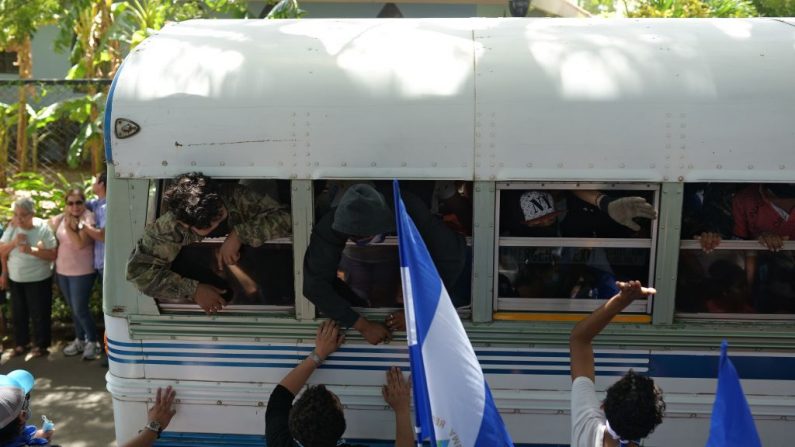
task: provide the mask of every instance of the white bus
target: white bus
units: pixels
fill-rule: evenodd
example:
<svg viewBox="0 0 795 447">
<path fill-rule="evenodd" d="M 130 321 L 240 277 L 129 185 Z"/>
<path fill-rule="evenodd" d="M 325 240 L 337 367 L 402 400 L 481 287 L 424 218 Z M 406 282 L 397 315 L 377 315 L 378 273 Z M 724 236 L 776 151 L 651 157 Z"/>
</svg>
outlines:
<svg viewBox="0 0 795 447">
<path fill-rule="evenodd" d="M 792 270 L 795 241 L 785 241 L 780 252 L 767 251 L 750 235 L 736 235 L 742 197 L 775 189 L 784 198 L 795 175 L 795 21 L 787 19 L 649 20 L 505 19 L 449 19 L 319 20 L 290 21 L 193 20 L 165 27 L 132 51 L 117 74 L 108 98 L 105 126 L 109 179 L 107 244 L 104 309 L 110 360 L 108 388 L 112 394 L 118 441 L 128 440 L 143 424 L 157 386 L 176 387 L 179 411 L 160 441 L 164 445 L 263 445 L 266 404 L 273 386 L 311 349 L 320 315 L 302 293 L 302 262 L 313 224 L 337 182 L 400 180 L 404 187 L 427 192 L 429 182 L 453 182 L 455 193 L 472 205 L 465 225 L 472 259 L 459 311 L 507 427 L 518 445 L 567 445 L 570 439 L 568 337 L 573 324 L 602 303 L 604 282 L 631 277 L 657 287 L 657 296 L 635 303 L 596 340 L 597 388 L 602 390 L 630 367 L 653 376 L 666 393 L 667 417 L 644 445 L 703 445 L 708 434 L 720 341 L 727 338 L 764 445 L 788 445 L 795 430 L 795 297 Z M 125 280 L 126 262 L 145 225 L 158 217 L 160 193 L 174 175 L 195 170 L 218 179 L 264 185 L 291 210 L 293 237 L 269 242 L 262 251 L 262 292 L 253 298 L 239 295 L 219 315 L 207 316 L 194 304 L 157 302 Z M 351 330 L 347 342 L 310 380 L 328 385 L 342 399 L 348 423 L 346 439 L 371 445 L 388 445 L 395 428 L 379 389 L 390 364 L 409 368 L 404 333 L 391 344 L 372 346 Z M 575 201 L 577 190 L 643 197 L 657 209 L 658 219 L 638 221 L 639 231 L 605 221 L 598 209 Z M 554 233 L 539 236 L 511 230 L 517 194 L 530 189 L 550 193 L 562 210 Z M 399 292 L 388 291 L 382 299 L 370 299 L 357 310 L 375 320 L 398 308 Z M 694 236 L 705 230 L 723 232 L 723 241 L 713 252 L 704 254 Z M 185 257 L 199 260 L 219 242 L 204 241 Z M 396 256 L 394 238 L 386 239 L 379 256 Z"/>
</svg>

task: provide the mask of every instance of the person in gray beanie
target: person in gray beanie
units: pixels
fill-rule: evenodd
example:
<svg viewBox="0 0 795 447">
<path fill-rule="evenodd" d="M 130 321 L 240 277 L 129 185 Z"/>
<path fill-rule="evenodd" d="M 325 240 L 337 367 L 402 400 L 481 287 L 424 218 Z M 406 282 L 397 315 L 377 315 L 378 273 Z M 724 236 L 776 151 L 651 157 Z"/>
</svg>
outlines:
<svg viewBox="0 0 795 447">
<path fill-rule="evenodd" d="M 368 297 L 358 297 L 336 274 L 345 245 L 349 240 L 361 246 L 382 241 L 385 235 L 395 231 L 395 218 L 391 207 L 377 190 L 368 184 L 356 184 L 349 187 L 339 201 L 338 205 L 321 218 L 314 227 L 304 259 L 304 295 L 311 301 L 328 317 L 339 322 L 343 327 L 354 327 L 371 345 L 391 340 L 390 329 L 402 329 L 404 325 L 399 322 L 400 318 L 388 318 L 387 324 L 370 321 L 350 307 Z M 404 190 L 401 195 L 408 211 L 425 242 L 446 287 L 451 288 L 464 268 L 466 243 L 464 238 L 447 227 L 442 221 L 432 214 L 426 205 L 418 197 Z"/>
</svg>

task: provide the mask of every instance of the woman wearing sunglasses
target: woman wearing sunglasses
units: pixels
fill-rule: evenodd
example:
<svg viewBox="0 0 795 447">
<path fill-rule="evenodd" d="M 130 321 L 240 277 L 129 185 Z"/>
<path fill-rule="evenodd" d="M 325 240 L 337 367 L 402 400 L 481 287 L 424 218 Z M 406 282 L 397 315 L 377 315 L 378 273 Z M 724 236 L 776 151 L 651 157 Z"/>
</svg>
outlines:
<svg viewBox="0 0 795 447">
<path fill-rule="evenodd" d="M 33 347 L 31 351 L 32 357 L 40 357 L 46 354 L 51 341 L 52 275 L 52 262 L 56 257 L 56 240 L 46 221 L 35 217 L 35 204 L 32 199 L 24 197 L 16 200 L 13 206 L 13 219 L 0 240 L 0 255 L 4 260 L 6 266 L 0 278 L 0 289 L 8 288 L 11 296 L 13 313 L 15 348 L 11 354 L 15 356 L 25 354 L 30 340 L 30 321 L 33 327 Z"/>
<path fill-rule="evenodd" d="M 89 309 L 89 301 L 96 275 L 93 260 L 93 241 L 84 229 L 87 226 L 93 226 L 95 221 L 94 216 L 86 207 L 84 193 L 79 189 L 72 189 L 67 192 L 64 212 L 52 219 L 52 224 L 59 246 L 55 264 L 58 284 L 71 309 L 76 335 L 75 340 L 66 346 L 62 352 L 67 356 L 73 356 L 82 353 L 84 360 L 95 360 L 100 353 L 96 326 Z"/>
</svg>

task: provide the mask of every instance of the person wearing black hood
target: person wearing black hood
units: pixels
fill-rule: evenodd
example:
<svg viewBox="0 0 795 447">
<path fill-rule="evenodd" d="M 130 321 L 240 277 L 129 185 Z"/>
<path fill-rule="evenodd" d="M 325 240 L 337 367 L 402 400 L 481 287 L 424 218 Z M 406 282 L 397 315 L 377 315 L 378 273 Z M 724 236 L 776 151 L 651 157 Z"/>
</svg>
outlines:
<svg viewBox="0 0 795 447">
<path fill-rule="evenodd" d="M 390 330 L 402 330 L 405 324 L 401 315 L 393 315 L 387 318 L 386 324 L 368 320 L 350 307 L 366 297 L 359 297 L 336 275 L 343 251 L 349 240 L 360 246 L 380 242 L 386 234 L 395 232 L 395 221 L 393 212 L 381 193 L 371 186 L 364 184 L 355 184 L 348 188 L 337 206 L 324 215 L 314 226 L 304 260 L 304 273 L 303 292 L 325 315 L 339 322 L 345 327 L 353 327 L 370 343 L 374 345 L 391 340 Z M 442 221 L 432 214 L 426 205 L 418 197 L 404 190 L 401 195 L 407 209 L 423 239 L 446 287 L 450 290 L 464 269 L 466 244 L 464 237 L 449 229 Z"/>
</svg>

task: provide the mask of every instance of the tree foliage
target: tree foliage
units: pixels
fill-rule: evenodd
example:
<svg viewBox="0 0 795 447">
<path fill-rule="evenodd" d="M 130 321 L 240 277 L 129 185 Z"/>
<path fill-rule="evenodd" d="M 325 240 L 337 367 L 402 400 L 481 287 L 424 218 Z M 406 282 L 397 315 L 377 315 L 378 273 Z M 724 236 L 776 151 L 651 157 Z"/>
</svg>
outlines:
<svg viewBox="0 0 795 447">
<path fill-rule="evenodd" d="M 303 17 L 306 13 L 306 11 L 300 8 L 297 0 L 279 0 L 266 16 L 267 19 L 291 19 Z"/>
<path fill-rule="evenodd" d="M 41 26 L 54 23 L 58 20 L 61 9 L 58 0 L 0 0 L 0 47 L 7 48 L 15 44 L 19 44 L 26 39 L 30 39 Z"/>
<path fill-rule="evenodd" d="M 627 16 L 637 18 L 700 18 L 717 17 L 721 18 L 736 17 L 753 17 L 759 15 L 752 3 L 747 0 L 641 0 L 635 8 L 628 10 Z"/>
<path fill-rule="evenodd" d="M 762 15 L 772 17 L 791 17 L 795 16 L 795 0 L 753 0 L 753 3 L 756 8 Z"/>
</svg>

